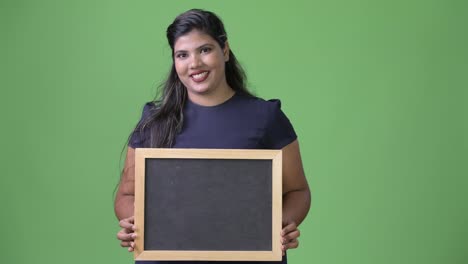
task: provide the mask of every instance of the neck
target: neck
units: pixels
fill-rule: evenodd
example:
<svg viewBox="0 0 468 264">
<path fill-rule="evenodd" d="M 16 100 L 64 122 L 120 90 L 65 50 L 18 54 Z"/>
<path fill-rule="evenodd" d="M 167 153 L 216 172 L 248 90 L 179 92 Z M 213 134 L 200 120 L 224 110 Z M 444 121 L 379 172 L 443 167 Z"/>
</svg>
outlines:
<svg viewBox="0 0 468 264">
<path fill-rule="evenodd" d="M 188 93 L 188 96 L 189 100 L 196 104 L 204 106 L 213 106 L 218 105 L 226 101 L 230 98 L 235 94 L 235 92 L 231 87 L 226 84 L 223 88 L 219 88 L 212 92 L 211 93 L 201 94 Z"/>
</svg>

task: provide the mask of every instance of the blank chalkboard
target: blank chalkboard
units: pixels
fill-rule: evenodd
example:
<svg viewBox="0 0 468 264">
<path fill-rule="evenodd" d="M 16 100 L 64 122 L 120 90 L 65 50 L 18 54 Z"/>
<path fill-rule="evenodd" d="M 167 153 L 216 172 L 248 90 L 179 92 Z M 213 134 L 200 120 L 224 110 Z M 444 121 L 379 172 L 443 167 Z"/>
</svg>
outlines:
<svg viewBox="0 0 468 264">
<path fill-rule="evenodd" d="M 136 149 L 135 162 L 135 218 L 138 235 L 136 241 L 135 260 L 281 260 L 280 236 L 281 226 L 281 150 L 223 150 L 201 149 Z"/>
</svg>

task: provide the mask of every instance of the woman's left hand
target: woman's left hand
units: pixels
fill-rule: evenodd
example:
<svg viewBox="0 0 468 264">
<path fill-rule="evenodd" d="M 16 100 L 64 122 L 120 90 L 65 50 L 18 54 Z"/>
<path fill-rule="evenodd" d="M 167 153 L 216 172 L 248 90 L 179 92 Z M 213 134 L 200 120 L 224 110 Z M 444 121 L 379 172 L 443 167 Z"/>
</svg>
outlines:
<svg viewBox="0 0 468 264">
<path fill-rule="evenodd" d="M 287 222 L 283 222 L 283 228 L 281 232 L 282 255 L 284 256 L 287 249 L 293 248 L 297 248 L 299 244 L 299 242 L 297 238 L 300 236 L 300 233 L 295 222 L 294 221 L 291 221 Z"/>
</svg>

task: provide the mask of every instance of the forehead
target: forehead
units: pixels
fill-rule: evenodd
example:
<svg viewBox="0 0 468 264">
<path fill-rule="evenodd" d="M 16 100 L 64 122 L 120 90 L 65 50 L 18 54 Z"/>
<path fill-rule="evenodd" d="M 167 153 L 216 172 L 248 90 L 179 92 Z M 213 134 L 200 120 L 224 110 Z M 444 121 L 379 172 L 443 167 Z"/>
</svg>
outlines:
<svg viewBox="0 0 468 264">
<path fill-rule="evenodd" d="M 218 43 L 209 35 L 198 30 L 193 30 L 188 33 L 179 37 L 176 41 L 174 45 L 174 51 L 183 50 L 193 50 L 205 44 L 210 44 L 214 45 Z"/>
</svg>

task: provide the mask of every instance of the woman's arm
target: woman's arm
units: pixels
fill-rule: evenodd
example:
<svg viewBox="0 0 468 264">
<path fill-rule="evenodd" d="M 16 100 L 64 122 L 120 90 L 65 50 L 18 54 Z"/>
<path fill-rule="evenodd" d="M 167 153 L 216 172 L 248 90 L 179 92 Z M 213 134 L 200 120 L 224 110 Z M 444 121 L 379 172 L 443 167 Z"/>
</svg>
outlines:
<svg viewBox="0 0 468 264">
<path fill-rule="evenodd" d="M 297 227 L 305 218 L 310 208 L 311 198 L 309 187 L 304 172 L 299 147 L 299 142 L 296 140 L 291 143 L 282 149 L 283 151 L 283 227 L 282 236 L 283 252 L 289 248 L 296 248 L 298 244 L 299 231 Z"/>
<path fill-rule="evenodd" d="M 134 247 L 134 240 L 136 236 L 134 232 L 135 229 L 133 216 L 134 214 L 134 188 L 135 184 L 134 169 L 134 155 L 135 151 L 132 147 L 128 147 L 127 152 L 125 163 L 121 178 L 115 200 L 114 207 L 115 213 L 117 217 L 120 220 L 119 225 L 123 228 L 118 232 L 117 237 L 121 242 L 121 247 L 128 247 L 128 251 L 133 251 Z"/>
<path fill-rule="evenodd" d="M 297 140 L 283 148 L 283 221 L 284 227 L 282 235 L 283 252 L 289 248 L 296 248 L 298 244 L 297 238 L 299 234 L 297 227 L 307 215 L 310 205 L 310 191 L 304 173 Z M 133 251 L 133 241 L 136 236 L 134 232 L 134 222 L 133 222 L 134 208 L 134 148 L 128 147 L 124 168 L 118 190 L 116 195 L 114 207 L 116 215 L 120 222 L 122 229 L 117 236 L 123 247 L 129 247 L 129 251 Z"/>
<path fill-rule="evenodd" d="M 121 178 L 115 199 L 114 208 L 116 216 L 119 220 L 133 216 L 134 212 L 134 196 L 135 178 L 134 171 L 135 167 L 134 160 L 135 151 L 132 147 L 128 147 L 126 157 L 124 168 L 122 172 Z"/>
</svg>

